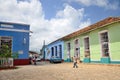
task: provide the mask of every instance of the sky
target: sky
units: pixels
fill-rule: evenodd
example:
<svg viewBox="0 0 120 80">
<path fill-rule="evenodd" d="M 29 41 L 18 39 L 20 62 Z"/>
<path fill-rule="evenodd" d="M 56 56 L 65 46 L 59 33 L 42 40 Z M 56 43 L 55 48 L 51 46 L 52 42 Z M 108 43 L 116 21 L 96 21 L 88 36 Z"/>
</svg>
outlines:
<svg viewBox="0 0 120 80">
<path fill-rule="evenodd" d="M 73 32 L 88 26 L 106 18 L 111 16 L 116 17 L 120 16 L 120 0 L 0 0 L 0 21 L 10 22 L 19 23 L 29 24 L 30 25 L 30 29 L 33 33 L 30 34 L 30 50 L 36 51 L 40 51 L 43 45 L 43 41 L 45 40 L 45 43 L 46 45 L 60 38 Z"/>
</svg>

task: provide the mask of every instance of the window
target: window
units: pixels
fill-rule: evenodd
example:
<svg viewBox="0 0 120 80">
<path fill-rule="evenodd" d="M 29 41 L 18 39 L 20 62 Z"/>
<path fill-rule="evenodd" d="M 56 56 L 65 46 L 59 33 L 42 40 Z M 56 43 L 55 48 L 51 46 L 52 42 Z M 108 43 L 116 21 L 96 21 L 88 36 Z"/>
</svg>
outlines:
<svg viewBox="0 0 120 80">
<path fill-rule="evenodd" d="M 57 56 L 57 46 L 55 46 L 55 56 Z"/>
<path fill-rule="evenodd" d="M 80 50 L 79 43 L 79 39 L 75 39 L 74 44 L 75 42 L 74 46 L 75 44 L 74 48 L 75 46 L 74 50 L 75 48 L 74 53 L 74 57 L 75 55 L 78 59 L 80 56 Z"/>
<path fill-rule="evenodd" d="M 52 56 L 54 56 L 54 48 L 53 47 L 51 48 Z"/>
<path fill-rule="evenodd" d="M 69 59 L 70 57 L 70 55 L 71 45 L 69 41 L 67 44 L 67 55 Z"/>
<path fill-rule="evenodd" d="M 60 58 L 62 58 L 62 45 L 59 45 L 59 50 Z"/>
<path fill-rule="evenodd" d="M 10 54 L 9 57 L 11 55 L 12 49 L 12 37 L 5 36 L 1 36 L 0 39 L 0 55 L 3 54 Z"/>
<path fill-rule="evenodd" d="M 100 33 L 101 46 L 102 50 L 102 57 L 109 57 L 109 43 L 108 36 L 108 32 L 102 32 L 104 33 Z"/>
<path fill-rule="evenodd" d="M 76 39 L 75 42 L 76 46 L 78 43 L 78 39 Z"/>
<path fill-rule="evenodd" d="M 70 43 L 67 43 L 67 50 L 70 51 L 71 47 Z"/>
<path fill-rule="evenodd" d="M 84 47 L 85 57 L 90 57 L 90 52 L 89 41 L 89 37 L 85 37 L 87 38 L 84 38 Z"/>
<path fill-rule="evenodd" d="M 79 39 L 76 39 L 74 43 L 75 43 L 75 47 L 79 48 Z"/>
<path fill-rule="evenodd" d="M 3 37 L 0 37 L 0 51 L 2 49 L 2 45 L 7 45 L 11 51 L 12 49 L 12 37 L 5 36 L 1 36 Z"/>
</svg>

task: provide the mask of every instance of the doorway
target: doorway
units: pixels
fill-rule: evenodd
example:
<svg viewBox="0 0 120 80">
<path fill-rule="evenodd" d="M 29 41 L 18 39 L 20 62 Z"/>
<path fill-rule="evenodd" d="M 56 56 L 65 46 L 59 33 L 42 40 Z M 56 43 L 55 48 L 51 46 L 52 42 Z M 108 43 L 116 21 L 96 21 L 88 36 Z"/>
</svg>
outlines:
<svg viewBox="0 0 120 80">
<path fill-rule="evenodd" d="M 75 39 L 74 43 L 75 45 L 74 52 L 74 56 L 76 56 L 80 62 L 80 48 L 79 39 Z"/>
</svg>

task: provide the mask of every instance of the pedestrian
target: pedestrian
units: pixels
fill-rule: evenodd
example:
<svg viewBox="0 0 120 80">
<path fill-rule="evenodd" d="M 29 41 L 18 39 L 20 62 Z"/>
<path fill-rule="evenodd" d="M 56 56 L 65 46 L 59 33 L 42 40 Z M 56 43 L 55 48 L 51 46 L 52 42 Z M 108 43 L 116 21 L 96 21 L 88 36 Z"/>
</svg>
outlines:
<svg viewBox="0 0 120 80">
<path fill-rule="evenodd" d="M 37 57 L 36 55 L 34 58 L 34 65 L 36 65 L 36 61 Z"/>
<path fill-rule="evenodd" d="M 31 64 L 34 64 L 34 57 L 31 57 Z"/>
<path fill-rule="evenodd" d="M 77 57 L 75 55 L 73 59 L 74 65 L 73 63 L 73 68 L 76 68 L 74 67 L 78 68 L 77 63 Z"/>
<path fill-rule="evenodd" d="M 29 64 L 32 64 L 32 59 L 33 58 L 29 57 Z"/>
</svg>

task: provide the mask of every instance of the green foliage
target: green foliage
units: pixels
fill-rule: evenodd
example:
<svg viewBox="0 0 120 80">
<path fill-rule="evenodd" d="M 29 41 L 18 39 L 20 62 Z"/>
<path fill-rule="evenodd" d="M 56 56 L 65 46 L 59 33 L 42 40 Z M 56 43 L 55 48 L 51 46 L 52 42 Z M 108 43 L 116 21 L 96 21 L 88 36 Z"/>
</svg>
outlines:
<svg viewBox="0 0 120 80">
<path fill-rule="evenodd" d="M 2 47 L 0 51 L 0 57 L 5 58 L 11 57 L 11 53 L 12 55 L 11 50 L 8 46 L 9 45 L 2 45 Z"/>
</svg>

